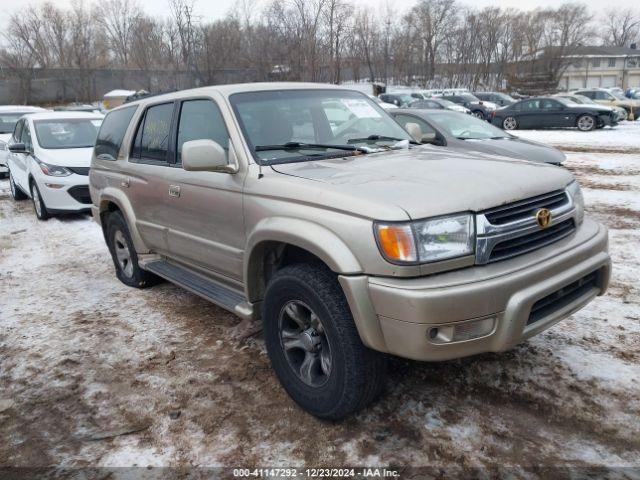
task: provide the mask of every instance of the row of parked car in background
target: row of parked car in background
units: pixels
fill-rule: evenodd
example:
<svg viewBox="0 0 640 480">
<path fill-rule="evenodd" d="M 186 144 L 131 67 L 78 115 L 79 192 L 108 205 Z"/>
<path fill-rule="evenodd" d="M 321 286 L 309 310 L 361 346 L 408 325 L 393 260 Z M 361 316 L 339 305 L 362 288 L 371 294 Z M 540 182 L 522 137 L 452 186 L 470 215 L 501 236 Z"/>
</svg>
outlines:
<svg viewBox="0 0 640 480">
<path fill-rule="evenodd" d="M 588 131 L 609 126 L 616 126 L 620 121 L 637 119 L 640 106 L 639 92 L 632 90 L 625 93 L 620 89 L 593 88 L 559 93 L 549 96 L 516 99 L 506 93 L 498 92 L 471 92 L 465 89 L 433 90 L 398 90 L 380 94 L 378 98 L 388 108 L 402 107 L 422 109 L 451 110 L 463 112 L 492 123 L 506 130 L 533 128 L 558 128 L 575 127 L 582 131 Z"/>
</svg>

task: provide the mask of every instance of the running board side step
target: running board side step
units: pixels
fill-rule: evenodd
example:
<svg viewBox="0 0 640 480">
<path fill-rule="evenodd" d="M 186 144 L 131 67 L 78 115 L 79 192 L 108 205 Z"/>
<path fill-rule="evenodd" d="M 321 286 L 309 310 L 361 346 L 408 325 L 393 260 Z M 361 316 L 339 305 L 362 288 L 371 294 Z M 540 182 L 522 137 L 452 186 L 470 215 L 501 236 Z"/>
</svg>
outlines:
<svg viewBox="0 0 640 480">
<path fill-rule="evenodd" d="M 254 307 L 251 303 L 247 302 L 243 294 L 235 290 L 229 288 L 219 283 L 195 273 L 183 267 L 168 262 L 164 260 L 154 260 L 144 264 L 143 268 L 221 307 L 234 313 L 242 318 L 254 319 Z"/>
</svg>

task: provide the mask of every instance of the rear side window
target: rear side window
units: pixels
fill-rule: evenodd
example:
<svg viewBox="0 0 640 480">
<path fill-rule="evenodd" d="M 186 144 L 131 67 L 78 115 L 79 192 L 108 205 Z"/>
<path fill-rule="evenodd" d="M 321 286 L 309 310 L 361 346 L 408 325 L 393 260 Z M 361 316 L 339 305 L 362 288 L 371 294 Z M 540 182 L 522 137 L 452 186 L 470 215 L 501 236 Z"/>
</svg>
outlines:
<svg viewBox="0 0 640 480">
<path fill-rule="evenodd" d="M 183 144 L 187 141 L 208 139 L 216 142 L 223 147 L 228 156 L 229 135 L 220 111 L 217 105 L 211 100 L 186 100 L 182 104 L 178 129 L 177 142 L 177 163 L 181 164 L 181 156 Z"/>
<path fill-rule="evenodd" d="M 96 140 L 95 149 L 96 158 L 103 160 L 116 160 L 125 134 L 136 108 L 135 106 L 129 107 L 113 111 L 107 114 L 103 121 Z"/>
<path fill-rule="evenodd" d="M 168 155 L 171 127 L 171 123 L 173 115 L 174 102 L 152 106 L 147 109 L 143 119 L 138 127 L 131 156 L 132 159 L 137 159 L 141 162 L 160 163 L 164 163 L 168 161 Z"/>
</svg>

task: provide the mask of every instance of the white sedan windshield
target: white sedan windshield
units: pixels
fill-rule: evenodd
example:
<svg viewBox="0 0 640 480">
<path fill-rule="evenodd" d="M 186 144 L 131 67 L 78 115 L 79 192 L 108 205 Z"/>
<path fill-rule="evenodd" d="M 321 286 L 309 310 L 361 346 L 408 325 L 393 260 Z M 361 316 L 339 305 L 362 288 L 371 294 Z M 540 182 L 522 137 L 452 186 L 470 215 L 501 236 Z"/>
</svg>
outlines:
<svg viewBox="0 0 640 480">
<path fill-rule="evenodd" d="M 45 149 L 60 149 L 93 147 L 96 139 L 98 130 L 102 121 L 101 119 L 59 119 L 55 120 L 42 120 L 34 122 L 35 129 L 39 146 Z"/>
</svg>

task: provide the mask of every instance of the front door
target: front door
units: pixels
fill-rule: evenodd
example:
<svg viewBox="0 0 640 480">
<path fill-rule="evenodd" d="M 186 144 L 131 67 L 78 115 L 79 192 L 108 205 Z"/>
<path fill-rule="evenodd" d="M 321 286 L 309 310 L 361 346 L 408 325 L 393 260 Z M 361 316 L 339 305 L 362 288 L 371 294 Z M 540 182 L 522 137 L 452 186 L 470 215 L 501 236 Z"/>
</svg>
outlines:
<svg viewBox="0 0 640 480">
<path fill-rule="evenodd" d="M 242 196 L 243 176 L 239 173 L 234 174 L 218 172 L 187 171 L 182 168 L 182 146 L 187 141 L 205 139 L 213 140 L 222 146 L 229 157 L 233 157 L 228 131 L 218 106 L 212 99 L 193 99 L 181 101 L 175 137 L 175 164 L 170 173 L 169 189 L 165 204 L 168 225 L 168 242 L 170 254 L 174 259 L 211 272 L 237 283 L 241 281 L 245 235 Z"/>
<path fill-rule="evenodd" d="M 16 144 L 17 143 L 22 143 L 25 145 L 26 153 L 11 153 L 12 157 L 11 173 L 16 184 L 25 192 L 30 192 L 28 179 L 29 175 L 28 171 L 29 165 L 33 151 L 33 144 L 28 122 L 26 120 L 22 120 L 17 124 L 14 134 Z"/>
</svg>

